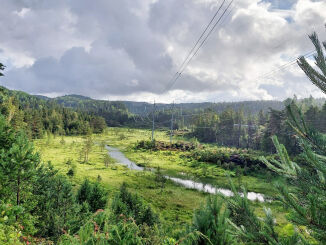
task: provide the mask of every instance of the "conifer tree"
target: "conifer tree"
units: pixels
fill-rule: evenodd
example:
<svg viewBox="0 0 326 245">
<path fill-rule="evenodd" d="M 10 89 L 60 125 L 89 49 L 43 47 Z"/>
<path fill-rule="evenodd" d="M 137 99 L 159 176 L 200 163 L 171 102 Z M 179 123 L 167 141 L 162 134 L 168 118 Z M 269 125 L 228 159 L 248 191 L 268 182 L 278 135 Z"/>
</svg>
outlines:
<svg viewBox="0 0 326 245">
<path fill-rule="evenodd" d="M 321 72 L 315 69 L 309 64 L 305 58 L 306 57 L 302 57 L 298 60 L 298 64 L 312 82 L 314 84 L 319 88 L 325 93 L 326 93 L 326 62 L 324 54 L 323 47 L 326 49 L 326 42 L 323 42 L 323 44 L 321 44 L 316 33 L 311 34 L 309 37 L 315 47 L 317 53 L 318 54 L 314 56 L 315 60 L 315 63 L 320 70 Z"/>
<path fill-rule="evenodd" d="M 15 195 L 16 205 L 19 206 L 21 202 L 22 197 L 26 197 L 31 190 L 32 185 L 34 180 L 35 174 L 36 169 L 40 162 L 38 154 L 34 153 L 34 148 L 32 144 L 28 142 L 28 140 L 24 133 L 20 132 L 16 135 L 16 140 L 8 150 L 1 149 L 0 153 L 0 157 L 1 161 L 0 170 L 4 177 L 1 181 L 2 183 L 6 183 L 6 187 L 11 189 Z"/>
<path fill-rule="evenodd" d="M 280 199 L 290 210 L 290 221 L 296 225 L 306 227 L 307 231 L 314 239 L 322 244 L 326 241 L 326 146 L 326 136 L 307 125 L 301 112 L 294 102 L 286 106 L 290 116 L 288 123 L 294 130 L 300 141 L 300 145 L 302 150 L 301 161 L 295 162 L 290 158 L 284 145 L 280 144 L 274 135 L 273 141 L 280 159 L 279 160 L 267 161 L 264 157 L 263 160 L 268 167 L 281 175 L 285 176 L 292 188 L 288 188 L 287 185 L 281 184 L 276 185 L 280 195 Z M 326 93 L 326 64 L 325 59 L 321 45 L 315 32 L 309 36 L 316 49 L 317 53 L 315 57 L 316 65 L 320 69 L 321 73 L 311 67 L 303 56 L 301 57 L 298 64 L 314 84 Z M 326 48 L 325 42 L 324 47 Z"/>
<path fill-rule="evenodd" d="M 4 76 L 4 75 L 1 71 L 2 71 L 6 68 L 5 67 L 1 62 L 0 64 L 0 76 Z"/>
<path fill-rule="evenodd" d="M 223 202 L 216 196 L 213 197 L 208 197 L 205 205 L 195 211 L 193 218 L 191 229 L 199 232 L 204 235 L 197 237 L 196 244 L 206 244 L 223 245 L 232 244 L 232 241 L 236 241 L 232 235 L 229 231 L 231 227 L 228 221 L 229 215 L 229 210 L 223 208 Z"/>
</svg>

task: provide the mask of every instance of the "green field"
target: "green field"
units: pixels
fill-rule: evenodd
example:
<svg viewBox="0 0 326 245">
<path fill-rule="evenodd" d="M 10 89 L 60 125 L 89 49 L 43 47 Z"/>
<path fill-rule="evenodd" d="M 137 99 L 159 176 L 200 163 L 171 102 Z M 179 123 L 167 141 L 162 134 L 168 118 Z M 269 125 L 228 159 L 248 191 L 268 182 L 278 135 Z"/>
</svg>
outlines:
<svg viewBox="0 0 326 245">
<path fill-rule="evenodd" d="M 136 150 L 134 147 L 137 141 L 150 139 L 151 131 L 147 130 L 120 128 L 109 128 L 106 132 L 100 135 L 93 135 L 93 144 L 88 163 L 83 163 L 80 152 L 83 147 L 84 137 L 78 136 L 51 136 L 38 140 L 34 141 L 36 148 L 41 154 L 43 162 L 51 162 L 62 174 L 66 174 L 70 168 L 75 168 L 75 174 L 71 178 L 76 187 L 86 178 L 88 178 L 94 181 L 100 178 L 102 183 L 109 191 L 109 199 L 110 201 L 123 182 L 127 183 L 128 187 L 132 192 L 137 193 L 145 199 L 160 215 L 162 221 L 170 227 L 182 227 L 191 220 L 194 209 L 198 208 L 208 194 L 184 188 L 175 184 L 170 181 L 167 182 L 164 189 L 161 189 L 155 181 L 154 173 L 133 171 L 125 167 L 120 165 L 111 159 L 109 166 L 105 168 L 104 157 L 107 152 L 103 147 L 104 143 L 110 146 L 118 148 L 131 160 L 140 165 L 148 167 L 159 167 L 164 171 L 171 175 L 180 175 L 181 172 L 186 173 L 191 176 L 201 176 L 203 165 L 207 165 L 204 170 L 210 173 L 208 181 L 215 184 L 220 187 L 228 187 L 228 180 L 226 173 L 231 175 L 235 173 L 204 163 L 195 163 L 183 157 L 184 152 L 172 151 L 162 151 Z M 270 195 L 274 194 L 270 184 L 263 179 L 249 176 L 243 176 L 241 181 L 250 191 L 254 191 Z M 274 210 L 279 223 L 285 224 L 284 212 L 278 204 L 274 203 L 270 204 L 265 203 L 254 202 L 257 213 L 262 213 L 263 207 L 267 205 Z M 168 141 L 169 137 L 166 132 L 156 132 L 156 140 Z M 233 178 L 234 183 L 238 183 L 237 178 Z"/>
</svg>

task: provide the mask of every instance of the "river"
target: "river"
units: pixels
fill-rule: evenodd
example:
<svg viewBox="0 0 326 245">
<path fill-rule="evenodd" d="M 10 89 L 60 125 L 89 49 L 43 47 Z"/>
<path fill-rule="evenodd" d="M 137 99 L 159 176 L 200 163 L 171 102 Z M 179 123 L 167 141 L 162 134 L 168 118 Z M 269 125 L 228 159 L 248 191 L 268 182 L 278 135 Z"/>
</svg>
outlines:
<svg viewBox="0 0 326 245">
<path fill-rule="evenodd" d="M 231 190 L 223 188 L 219 188 L 207 183 L 198 182 L 190 179 L 185 179 L 168 176 L 167 175 L 164 177 L 178 184 L 190 189 L 196 189 L 196 190 L 205 192 L 213 194 L 219 193 L 226 196 L 233 196 L 233 192 Z M 145 168 L 137 165 L 137 164 L 129 160 L 119 149 L 108 146 L 106 146 L 107 151 L 108 149 L 108 154 L 120 164 L 125 166 L 132 170 L 141 171 L 145 171 Z M 248 199 L 253 201 L 257 200 L 264 203 L 265 199 L 264 194 L 252 192 L 248 192 L 247 195 Z"/>
</svg>

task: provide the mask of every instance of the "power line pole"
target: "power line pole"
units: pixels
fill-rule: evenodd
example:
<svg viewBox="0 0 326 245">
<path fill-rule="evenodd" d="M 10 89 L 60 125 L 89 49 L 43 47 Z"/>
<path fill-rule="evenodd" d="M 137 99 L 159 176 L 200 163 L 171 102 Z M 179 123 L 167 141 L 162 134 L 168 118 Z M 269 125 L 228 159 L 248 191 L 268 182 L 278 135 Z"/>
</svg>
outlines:
<svg viewBox="0 0 326 245">
<path fill-rule="evenodd" d="M 155 99 L 154 101 L 152 115 L 152 142 L 154 142 L 154 138 L 155 124 L 155 119 L 154 121 L 155 117 L 154 118 L 155 110 Z"/>
<path fill-rule="evenodd" d="M 241 136 L 242 122 L 241 118 L 239 118 L 239 125 L 238 140 L 238 148 L 242 147 L 241 146 Z"/>
<path fill-rule="evenodd" d="M 183 109 L 181 104 L 181 111 L 182 125 L 182 130 L 184 130 L 184 122 Z"/>
<path fill-rule="evenodd" d="M 170 144 L 172 144 L 172 139 L 173 131 L 173 127 L 174 113 L 174 103 L 173 101 L 172 109 L 171 122 L 170 137 Z"/>
</svg>

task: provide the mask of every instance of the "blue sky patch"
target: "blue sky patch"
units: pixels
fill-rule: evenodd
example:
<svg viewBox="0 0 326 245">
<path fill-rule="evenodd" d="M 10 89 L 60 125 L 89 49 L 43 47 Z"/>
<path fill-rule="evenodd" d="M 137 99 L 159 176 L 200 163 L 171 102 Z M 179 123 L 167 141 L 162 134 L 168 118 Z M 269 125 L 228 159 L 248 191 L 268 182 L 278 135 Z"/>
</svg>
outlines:
<svg viewBox="0 0 326 245">
<path fill-rule="evenodd" d="M 290 9 L 292 8 L 294 4 L 296 4 L 298 0 L 261 0 L 261 2 L 265 2 L 273 4 L 270 6 L 274 9 L 286 9 L 284 10 Z"/>
</svg>

